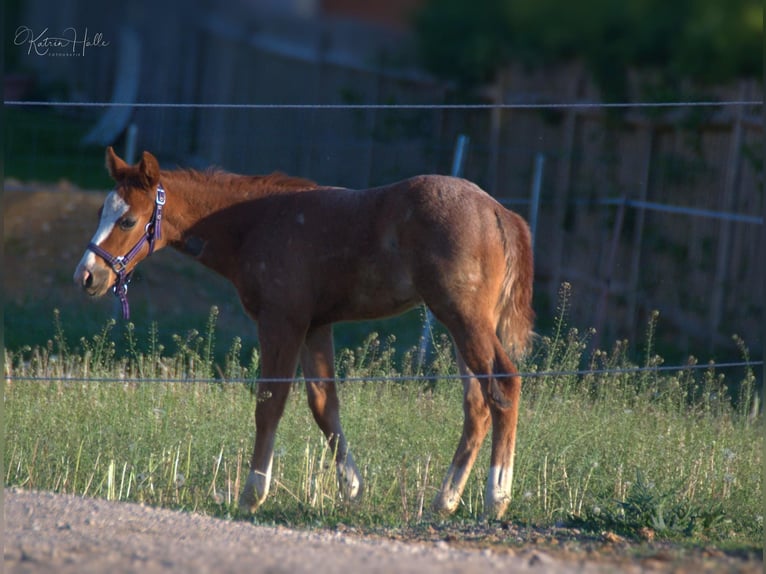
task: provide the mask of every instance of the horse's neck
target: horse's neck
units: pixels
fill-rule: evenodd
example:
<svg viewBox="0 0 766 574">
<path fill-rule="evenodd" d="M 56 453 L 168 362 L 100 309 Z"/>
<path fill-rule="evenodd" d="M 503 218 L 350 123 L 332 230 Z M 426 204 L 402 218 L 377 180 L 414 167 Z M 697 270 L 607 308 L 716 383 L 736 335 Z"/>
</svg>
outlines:
<svg viewBox="0 0 766 574">
<path fill-rule="evenodd" d="M 179 235 L 183 235 L 188 229 L 199 224 L 199 222 L 217 212 L 225 210 L 237 204 L 257 200 L 264 197 L 318 188 L 316 183 L 306 179 L 288 176 L 277 172 L 264 176 L 246 176 L 221 172 L 213 172 L 205 173 L 179 170 L 175 171 L 163 172 L 162 177 L 166 180 L 169 194 L 168 203 L 176 201 L 176 206 L 168 205 L 168 215 L 174 218 Z"/>
<path fill-rule="evenodd" d="M 213 178 L 209 179 L 201 175 L 195 177 L 189 174 L 174 172 L 168 172 L 162 175 L 167 180 L 168 196 L 166 209 L 168 222 L 174 229 L 177 240 L 183 237 L 187 232 L 213 213 L 227 208 L 243 200 L 242 194 L 238 189 L 217 183 Z"/>
<path fill-rule="evenodd" d="M 242 235 L 241 230 L 236 227 L 242 223 L 227 217 L 216 217 L 216 213 L 231 212 L 229 208 L 244 201 L 257 199 L 262 193 L 255 189 L 249 188 L 235 176 L 225 175 L 219 178 L 202 174 L 193 174 L 169 172 L 165 176 L 167 193 L 166 212 L 165 218 L 168 230 L 167 240 L 169 245 L 182 252 L 193 257 L 205 265 L 228 277 L 228 269 L 235 267 L 229 259 L 236 251 L 237 243 Z"/>
</svg>

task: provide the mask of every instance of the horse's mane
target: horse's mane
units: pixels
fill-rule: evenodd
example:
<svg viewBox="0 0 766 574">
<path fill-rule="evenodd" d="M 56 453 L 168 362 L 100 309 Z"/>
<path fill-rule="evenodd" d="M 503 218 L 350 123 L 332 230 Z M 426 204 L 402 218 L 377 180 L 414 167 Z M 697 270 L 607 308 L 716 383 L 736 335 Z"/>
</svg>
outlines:
<svg viewBox="0 0 766 574">
<path fill-rule="evenodd" d="M 221 184 L 227 184 L 233 187 L 246 186 L 252 190 L 279 191 L 304 190 L 317 188 L 318 184 L 310 179 L 292 176 L 277 171 L 266 175 L 242 175 L 229 172 L 215 167 L 203 170 L 187 169 L 175 170 L 171 173 L 182 178 L 187 178 L 193 182 L 204 183 L 215 182 Z"/>
<path fill-rule="evenodd" d="M 318 187 L 317 183 L 308 179 L 289 175 L 279 172 L 274 172 L 270 174 L 257 176 L 249 176 L 260 185 L 264 187 L 276 188 L 288 190 L 310 189 Z"/>
</svg>

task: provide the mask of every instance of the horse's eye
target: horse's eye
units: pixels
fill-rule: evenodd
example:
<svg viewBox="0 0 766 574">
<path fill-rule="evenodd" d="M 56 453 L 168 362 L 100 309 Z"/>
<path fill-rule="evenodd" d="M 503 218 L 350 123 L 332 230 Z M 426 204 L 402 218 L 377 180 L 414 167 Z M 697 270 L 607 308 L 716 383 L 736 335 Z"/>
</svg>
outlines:
<svg viewBox="0 0 766 574">
<path fill-rule="evenodd" d="M 121 229 L 126 230 L 133 228 L 136 224 L 136 219 L 130 218 L 124 218 L 119 221 L 119 225 Z"/>
</svg>

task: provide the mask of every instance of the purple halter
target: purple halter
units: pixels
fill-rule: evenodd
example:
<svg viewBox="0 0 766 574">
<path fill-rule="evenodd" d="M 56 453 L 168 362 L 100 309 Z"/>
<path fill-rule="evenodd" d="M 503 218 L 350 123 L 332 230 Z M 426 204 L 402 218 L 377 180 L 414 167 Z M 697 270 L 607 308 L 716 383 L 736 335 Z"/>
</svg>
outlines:
<svg viewBox="0 0 766 574">
<path fill-rule="evenodd" d="M 121 304 L 123 317 L 126 321 L 130 319 L 129 305 L 127 297 L 128 286 L 132 273 L 126 273 L 128 264 L 132 261 L 147 241 L 149 245 L 149 251 L 147 256 L 153 253 L 155 246 L 155 241 L 161 238 L 162 211 L 166 200 L 165 189 L 158 183 L 156 191 L 155 205 L 152 217 L 145 227 L 145 233 L 128 253 L 123 256 L 114 256 L 99 246 L 92 242 L 88 244 L 88 248 L 107 262 L 118 277 L 111 290 L 119 299 Z"/>
</svg>

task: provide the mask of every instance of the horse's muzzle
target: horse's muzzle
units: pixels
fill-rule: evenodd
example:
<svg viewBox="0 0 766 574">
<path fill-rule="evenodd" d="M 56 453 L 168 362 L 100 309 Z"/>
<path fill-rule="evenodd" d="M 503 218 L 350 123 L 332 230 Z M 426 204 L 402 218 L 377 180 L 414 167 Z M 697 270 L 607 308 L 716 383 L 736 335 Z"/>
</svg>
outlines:
<svg viewBox="0 0 766 574">
<path fill-rule="evenodd" d="M 79 265 L 76 270 L 73 277 L 75 284 L 84 290 L 89 296 L 98 297 L 104 295 L 109 289 L 113 281 L 109 270 L 97 266 L 90 269 L 84 265 Z"/>
</svg>

